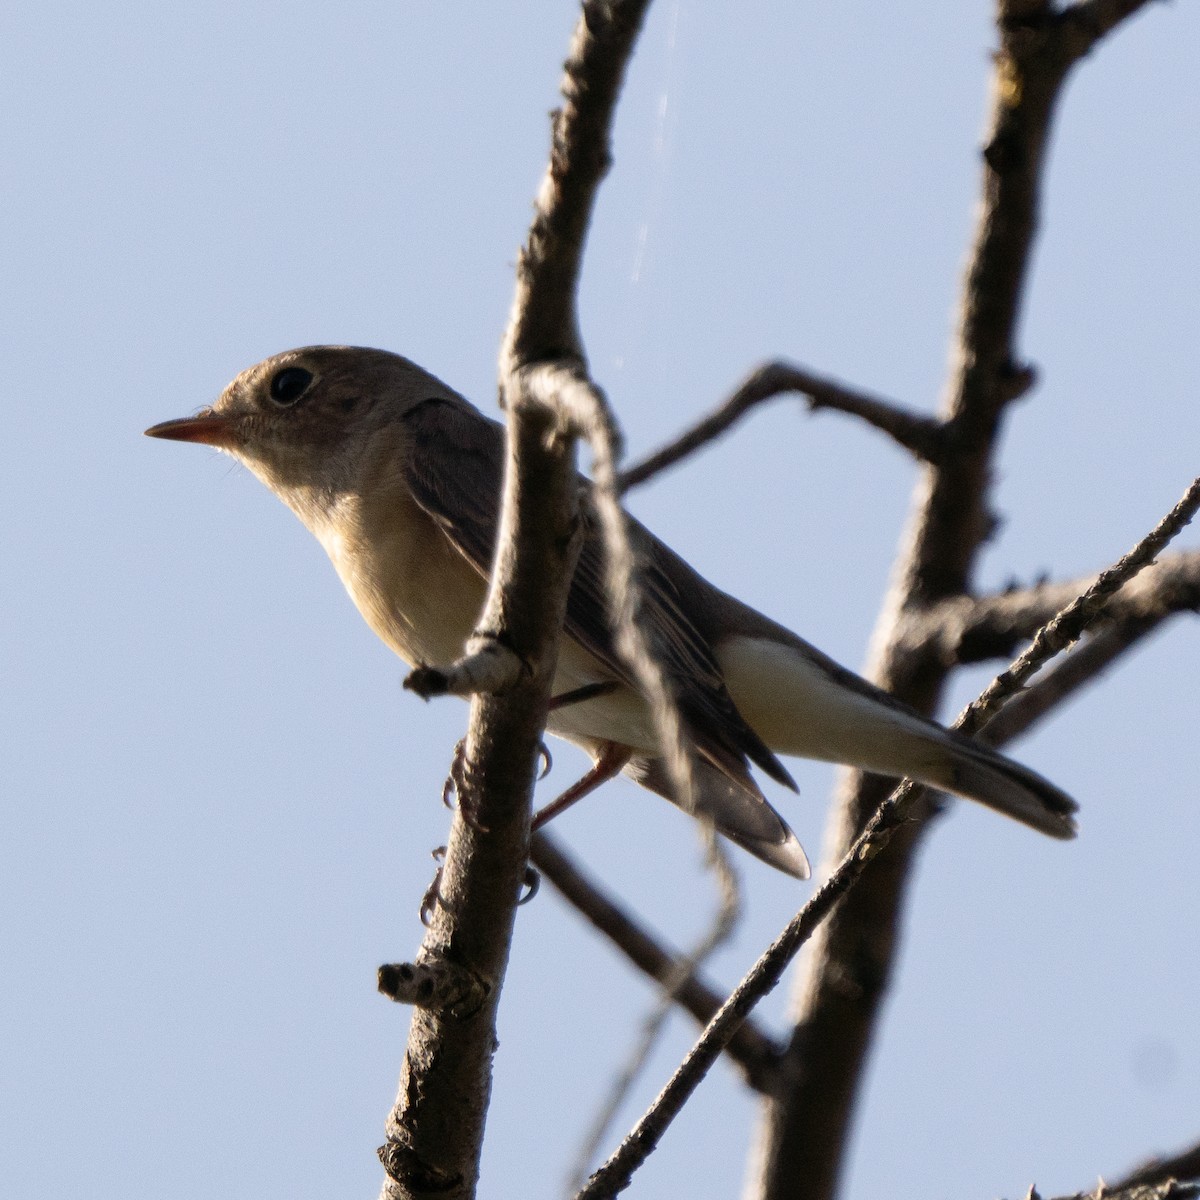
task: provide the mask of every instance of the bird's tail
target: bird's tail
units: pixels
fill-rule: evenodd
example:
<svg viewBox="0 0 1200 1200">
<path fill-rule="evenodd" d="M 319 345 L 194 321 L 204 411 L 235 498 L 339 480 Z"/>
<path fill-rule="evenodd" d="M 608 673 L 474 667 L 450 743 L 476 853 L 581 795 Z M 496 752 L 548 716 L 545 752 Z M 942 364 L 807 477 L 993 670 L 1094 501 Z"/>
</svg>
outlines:
<svg viewBox="0 0 1200 1200">
<path fill-rule="evenodd" d="M 810 867 L 802 846 L 787 824 L 759 792 L 736 783 L 724 773 L 701 759 L 693 762 L 694 815 L 711 820 L 718 832 L 771 866 L 799 879 L 810 878 Z M 660 758 L 636 757 L 625 767 L 625 773 L 641 785 L 674 802 L 675 798 L 665 762 Z"/>
<path fill-rule="evenodd" d="M 943 761 L 920 781 L 988 806 L 1033 828 L 1056 838 L 1069 839 L 1075 836 L 1077 829 L 1074 815 L 1079 807 L 1071 797 L 1042 776 L 976 741 L 946 731 L 937 739 L 944 752 Z"/>
</svg>

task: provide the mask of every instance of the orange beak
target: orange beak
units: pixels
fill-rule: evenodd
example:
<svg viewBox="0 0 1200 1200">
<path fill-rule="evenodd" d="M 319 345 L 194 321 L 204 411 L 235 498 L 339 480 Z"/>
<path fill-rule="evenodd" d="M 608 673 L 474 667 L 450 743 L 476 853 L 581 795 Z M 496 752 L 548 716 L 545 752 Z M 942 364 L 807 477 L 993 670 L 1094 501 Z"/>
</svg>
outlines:
<svg viewBox="0 0 1200 1200">
<path fill-rule="evenodd" d="M 237 441 L 235 424 L 229 417 L 208 411 L 192 417 L 167 421 L 153 426 L 145 431 L 146 436 L 165 439 L 206 444 L 219 448 L 231 447 Z"/>
</svg>

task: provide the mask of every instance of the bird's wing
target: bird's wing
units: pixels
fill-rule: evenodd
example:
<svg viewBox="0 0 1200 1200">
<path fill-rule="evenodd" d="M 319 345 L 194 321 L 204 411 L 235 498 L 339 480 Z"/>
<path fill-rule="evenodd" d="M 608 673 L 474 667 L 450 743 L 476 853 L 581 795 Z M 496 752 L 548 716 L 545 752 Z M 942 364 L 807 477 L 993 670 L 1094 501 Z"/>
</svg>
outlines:
<svg viewBox="0 0 1200 1200">
<path fill-rule="evenodd" d="M 637 521 L 630 518 L 631 536 L 639 559 L 643 596 L 642 623 L 673 690 L 688 731 L 701 755 L 746 790 L 759 794 L 746 765 L 749 758 L 779 782 L 795 786 L 784 767 L 742 717 L 730 695 L 708 639 L 688 614 L 685 591 L 709 586 Z M 489 575 L 495 542 L 502 481 L 504 435 L 502 427 L 479 414 L 464 402 L 435 397 L 410 409 L 404 419 L 412 438 L 403 469 L 415 500 L 482 576 Z M 581 514 L 584 538 L 568 599 L 565 633 L 591 653 L 614 678 L 636 689 L 632 673 L 616 651 L 609 605 L 604 547 L 588 484 L 581 478 Z"/>
</svg>

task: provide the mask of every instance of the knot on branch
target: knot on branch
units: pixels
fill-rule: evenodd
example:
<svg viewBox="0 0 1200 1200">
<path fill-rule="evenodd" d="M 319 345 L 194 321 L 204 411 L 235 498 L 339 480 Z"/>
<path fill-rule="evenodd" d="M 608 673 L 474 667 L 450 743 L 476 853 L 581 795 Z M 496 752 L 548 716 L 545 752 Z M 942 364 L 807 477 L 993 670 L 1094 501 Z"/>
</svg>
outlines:
<svg viewBox="0 0 1200 1200">
<path fill-rule="evenodd" d="M 415 963 L 384 964 L 377 969 L 377 984 L 379 992 L 395 1002 L 410 1004 L 428 1011 L 447 1014 L 459 1019 L 469 1017 L 479 1010 L 491 991 L 490 985 L 473 973 L 444 959 L 432 959 Z"/>
<path fill-rule="evenodd" d="M 421 665 L 413 669 L 402 683 L 404 687 L 426 700 L 446 694 L 467 696 L 479 693 L 500 694 L 531 673 L 530 664 L 503 642 L 502 635 L 476 632 L 466 643 L 464 656 L 447 667 Z"/>
<path fill-rule="evenodd" d="M 390 1140 L 377 1149 L 377 1154 L 389 1180 L 401 1189 L 400 1195 L 421 1195 L 455 1191 L 462 1187 L 463 1176 L 457 1172 L 447 1172 L 424 1161 L 414 1149 L 399 1142 Z M 390 1190 L 385 1188 L 384 1195 L 391 1195 Z"/>
</svg>

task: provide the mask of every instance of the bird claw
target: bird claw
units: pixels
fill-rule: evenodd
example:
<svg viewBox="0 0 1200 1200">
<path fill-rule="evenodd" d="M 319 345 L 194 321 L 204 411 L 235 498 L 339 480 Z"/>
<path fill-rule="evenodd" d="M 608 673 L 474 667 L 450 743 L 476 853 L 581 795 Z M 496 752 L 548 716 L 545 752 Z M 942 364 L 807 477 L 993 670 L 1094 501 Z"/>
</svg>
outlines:
<svg viewBox="0 0 1200 1200">
<path fill-rule="evenodd" d="M 537 780 L 539 782 L 547 777 L 553 766 L 553 759 L 549 750 L 544 741 L 539 741 L 537 749 L 539 759 L 541 763 L 541 768 L 538 773 Z"/>
<path fill-rule="evenodd" d="M 454 748 L 451 765 L 442 790 L 442 799 L 444 806 L 453 810 L 465 789 L 465 754 L 466 738 L 458 740 Z"/>
<path fill-rule="evenodd" d="M 525 869 L 523 880 L 523 887 L 527 890 L 519 897 L 517 902 L 519 906 L 529 903 L 537 894 L 540 889 L 541 881 L 541 875 L 533 866 L 527 865 Z"/>
<path fill-rule="evenodd" d="M 433 878 L 422 897 L 419 909 L 419 917 L 423 926 L 427 928 L 432 924 L 432 919 L 437 907 L 441 903 L 440 888 L 444 868 L 443 864 L 447 849 L 444 845 L 435 848 L 431 853 L 434 859 L 438 864 Z"/>
<path fill-rule="evenodd" d="M 478 820 L 476 807 L 471 799 L 466 776 L 466 738 L 456 742 L 449 771 L 442 790 L 442 803 L 449 809 L 457 809 L 470 827 L 479 832 L 489 832 Z"/>
</svg>

